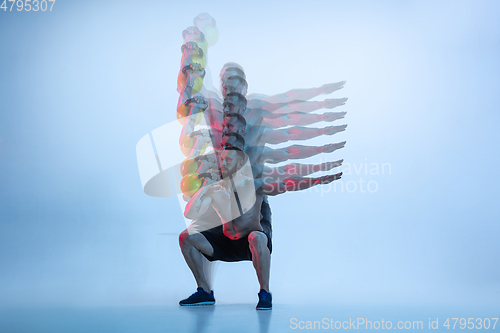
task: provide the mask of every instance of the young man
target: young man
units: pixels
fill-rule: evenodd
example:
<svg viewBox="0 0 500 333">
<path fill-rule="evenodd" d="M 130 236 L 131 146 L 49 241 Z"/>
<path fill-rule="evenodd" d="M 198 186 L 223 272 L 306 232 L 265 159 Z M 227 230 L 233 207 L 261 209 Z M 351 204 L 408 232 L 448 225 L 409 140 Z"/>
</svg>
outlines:
<svg viewBox="0 0 500 333">
<path fill-rule="evenodd" d="M 211 305 L 215 303 L 214 295 L 203 268 L 203 256 L 210 261 L 220 260 L 229 262 L 251 260 L 256 271 L 260 286 L 258 310 L 267 310 L 272 308 L 272 297 L 269 290 L 270 255 L 272 251 L 271 235 L 268 230 L 260 221 L 260 214 L 263 194 L 276 195 L 291 191 L 303 190 L 315 185 L 329 183 L 341 177 L 341 173 L 315 178 L 292 177 L 269 183 L 264 177 L 254 180 L 248 157 L 241 149 L 234 147 L 226 147 L 221 154 L 222 162 L 221 166 L 222 180 L 206 180 L 203 186 L 194 195 L 186 207 L 185 216 L 192 219 L 202 216 L 211 207 L 215 210 L 222 220 L 222 225 L 199 233 L 191 233 L 187 230 L 181 234 L 180 241 L 181 249 L 186 261 L 192 272 L 198 285 L 197 292 L 186 299 L 180 301 L 180 305 Z"/>
<path fill-rule="evenodd" d="M 189 227 L 181 234 L 179 240 L 182 253 L 198 284 L 197 292 L 178 303 L 182 305 L 210 305 L 215 303 L 215 299 L 203 267 L 203 256 L 210 261 L 220 260 L 229 262 L 251 260 L 256 270 L 261 289 L 259 293 L 259 302 L 256 308 L 260 310 L 267 310 L 272 308 L 272 297 L 269 291 L 270 256 L 272 249 L 270 230 L 261 224 L 261 209 L 263 193 L 255 190 L 254 182 L 246 154 L 237 148 L 231 147 L 221 151 L 221 166 L 222 180 L 217 182 L 205 181 L 204 186 L 197 191 L 186 207 L 185 216 L 192 219 L 202 216 L 211 208 L 215 210 L 222 220 L 222 225 L 200 232 L 190 232 Z"/>
</svg>

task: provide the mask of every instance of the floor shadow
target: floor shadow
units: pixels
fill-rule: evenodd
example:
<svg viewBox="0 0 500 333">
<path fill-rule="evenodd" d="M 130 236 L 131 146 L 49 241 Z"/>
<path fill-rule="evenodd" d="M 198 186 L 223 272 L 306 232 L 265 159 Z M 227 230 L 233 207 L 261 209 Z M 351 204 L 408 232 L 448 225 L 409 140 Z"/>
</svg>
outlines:
<svg viewBox="0 0 500 333">
<path fill-rule="evenodd" d="M 215 306 L 183 306 L 185 307 L 180 307 L 181 311 L 187 312 L 191 314 L 191 315 L 195 317 L 194 326 L 191 331 L 197 333 L 202 332 L 206 332 L 210 325 L 212 321 L 213 315 L 215 308 Z"/>
<path fill-rule="evenodd" d="M 258 318 L 259 326 L 259 332 L 262 333 L 268 333 L 271 319 L 272 310 L 256 310 Z"/>
</svg>

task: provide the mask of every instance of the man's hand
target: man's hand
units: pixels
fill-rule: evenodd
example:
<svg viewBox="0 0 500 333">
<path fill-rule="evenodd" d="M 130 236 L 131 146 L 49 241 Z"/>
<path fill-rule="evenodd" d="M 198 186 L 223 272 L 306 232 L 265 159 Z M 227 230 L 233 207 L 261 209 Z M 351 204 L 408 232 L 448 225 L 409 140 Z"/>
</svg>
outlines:
<svg viewBox="0 0 500 333">
<path fill-rule="evenodd" d="M 202 173 L 198 175 L 198 178 L 202 179 L 204 178 L 208 183 L 208 180 L 217 181 L 221 180 L 220 179 L 220 178 L 217 174 L 217 173 L 212 170 L 207 171 L 209 172 Z"/>
<path fill-rule="evenodd" d="M 191 138 L 195 136 L 201 136 L 206 138 L 211 136 L 208 129 L 204 128 L 205 129 L 199 129 L 201 130 L 194 131 L 188 135 L 191 137 Z"/>
<path fill-rule="evenodd" d="M 189 65 L 184 67 L 182 71 L 187 74 L 187 79 L 186 86 L 189 87 L 193 87 L 197 78 L 203 79 L 205 75 L 205 71 L 201 66 L 200 64 L 196 63 L 192 63 Z"/>
<path fill-rule="evenodd" d="M 193 159 L 197 162 L 204 160 L 208 160 L 208 159 L 207 155 L 201 155 L 196 157 Z"/>
<path fill-rule="evenodd" d="M 328 144 L 322 147 L 322 152 L 325 153 L 331 153 L 338 149 L 340 149 L 344 147 L 346 142 L 347 141 L 343 141 L 343 142 L 332 144 Z"/>
<path fill-rule="evenodd" d="M 220 181 L 221 179 L 220 174 L 216 172 L 212 169 L 210 171 L 209 169 L 210 176 L 211 174 L 211 179 L 215 181 Z"/>
<path fill-rule="evenodd" d="M 330 122 L 335 120 L 344 118 L 344 117 L 346 114 L 346 112 L 325 112 L 322 116 L 322 121 Z"/>
<path fill-rule="evenodd" d="M 322 102 L 322 108 L 325 108 L 330 109 L 339 106 L 344 105 L 347 100 L 347 98 L 342 98 L 338 99 L 327 99 Z"/>
<path fill-rule="evenodd" d="M 200 13 L 200 14 L 196 16 L 193 20 L 194 25 L 196 26 L 202 31 L 204 30 L 205 26 L 215 26 L 216 23 L 214 18 L 212 16 L 207 13 Z"/>
<path fill-rule="evenodd" d="M 227 192 L 226 188 L 218 184 L 217 184 L 212 185 L 212 186 L 207 193 L 209 192 L 213 199 L 217 201 L 218 202 L 225 202 L 229 203 L 230 198 L 230 194 Z"/>
<path fill-rule="evenodd" d="M 207 100 L 200 95 L 197 95 L 192 98 L 192 104 L 201 110 L 205 110 L 208 106 L 209 105 Z"/>
<path fill-rule="evenodd" d="M 208 154 L 206 155 L 201 155 L 194 158 L 195 161 L 197 162 L 202 161 L 206 161 L 210 163 L 214 163 L 216 162 L 214 154 Z"/>
<path fill-rule="evenodd" d="M 203 77 L 204 75 L 204 70 L 200 63 L 192 63 L 191 64 L 184 66 L 182 70 L 183 73 L 198 72 L 203 72 Z M 202 75 L 199 73 L 198 73 L 198 74 Z"/>
<path fill-rule="evenodd" d="M 193 41 L 189 42 L 185 43 L 187 44 L 182 45 L 181 50 L 184 56 L 191 56 L 195 55 L 200 56 L 203 54 L 200 54 L 201 49 L 196 42 L 191 42 Z"/>
<path fill-rule="evenodd" d="M 337 83 L 332 83 L 326 84 L 321 87 L 321 93 L 324 94 L 329 94 L 337 90 L 341 89 L 345 85 L 346 81 L 342 81 Z"/>
<path fill-rule="evenodd" d="M 203 41 L 204 39 L 204 37 L 198 27 L 192 26 L 185 29 L 182 34 L 183 36 L 184 41 L 187 42 L 196 40 L 200 40 Z"/>
</svg>

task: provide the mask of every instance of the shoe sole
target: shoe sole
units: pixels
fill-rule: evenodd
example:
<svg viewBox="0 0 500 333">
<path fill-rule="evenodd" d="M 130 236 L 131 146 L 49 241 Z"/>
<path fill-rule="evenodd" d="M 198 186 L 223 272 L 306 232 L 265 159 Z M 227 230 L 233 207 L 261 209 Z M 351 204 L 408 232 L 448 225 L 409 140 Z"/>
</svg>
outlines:
<svg viewBox="0 0 500 333">
<path fill-rule="evenodd" d="M 202 302 L 190 304 L 180 304 L 180 306 L 199 306 L 214 305 L 215 303 L 216 302 L 208 301 L 206 302 Z"/>
<path fill-rule="evenodd" d="M 261 307 L 257 307 L 256 310 L 272 310 L 272 307 L 266 308 Z"/>
</svg>

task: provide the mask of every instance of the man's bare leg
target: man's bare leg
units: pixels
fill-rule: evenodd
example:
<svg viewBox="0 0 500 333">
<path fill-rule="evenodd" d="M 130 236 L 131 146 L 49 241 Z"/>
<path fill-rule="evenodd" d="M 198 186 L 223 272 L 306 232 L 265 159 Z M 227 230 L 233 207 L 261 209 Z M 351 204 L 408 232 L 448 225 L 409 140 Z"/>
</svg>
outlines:
<svg viewBox="0 0 500 333">
<path fill-rule="evenodd" d="M 179 236 L 179 244 L 187 265 L 191 270 L 198 286 L 209 292 L 211 291 L 211 286 L 204 269 L 204 257 L 202 253 L 212 257 L 214 251 L 211 245 L 201 233 L 197 233 L 189 234 L 189 232 L 186 228 Z"/>
<path fill-rule="evenodd" d="M 202 257 L 203 261 L 203 265 L 206 278 L 210 287 L 213 287 L 215 275 L 218 264 L 218 262 L 216 261 L 211 262 L 203 256 Z"/>
<path fill-rule="evenodd" d="M 267 246 L 268 241 L 267 236 L 262 232 L 258 231 L 254 231 L 249 234 L 248 238 L 251 254 L 252 252 L 252 261 L 257 274 L 260 286 L 260 289 L 263 289 L 269 292 L 270 266 L 270 252 Z"/>
</svg>

